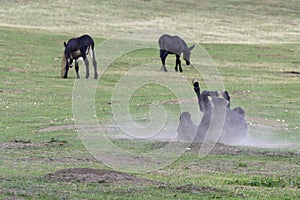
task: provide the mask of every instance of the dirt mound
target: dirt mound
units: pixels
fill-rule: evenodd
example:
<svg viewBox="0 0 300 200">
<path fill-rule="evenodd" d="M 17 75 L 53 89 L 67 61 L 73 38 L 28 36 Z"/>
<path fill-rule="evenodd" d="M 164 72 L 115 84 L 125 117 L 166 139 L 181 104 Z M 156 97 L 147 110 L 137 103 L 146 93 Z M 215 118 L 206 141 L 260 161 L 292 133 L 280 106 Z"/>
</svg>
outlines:
<svg viewBox="0 0 300 200">
<path fill-rule="evenodd" d="M 128 174 L 114 171 L 110 170 L 104 170 L 88 168 L 72 168 L 68 169 L 65 169 L 52 173 L 46 175 L 45 178 L 50 181 L 60 182 L 64 181 L 69 182 L 78 182 L 99 183 L 117 183 L 117 184 L 121 183 L 142 184 L 152 184 L 157 183 L 157 182 L 141 178 Z"/>
<path fill-rule="evenodd" d="M 174 192 L 175 193 L 211 193 L 209 192 L 218 193 L 223 193 L 224 191 L 214 188 L 210 187 L 206 187 L 196 186 L 192 184 L 184 185 L 179 185 L 175 186 L 170 184 L 165 183 L 146 179 L 138 177 L 128 174 L 120 172 L 110 170 L 106 170 L 87 168 L 71 168 L 60 170 L 54 173 L 47 174 L 44 178 L 48 181 L 55 182 L 62 182 L 85 183 L 91 183 L 106 184 L 104 183 L 113 184 L 128 184 L 136 186 L 146 186 L 150 184 L 159 189 L 162 189 Z M 117 193 L 137 193 L 142 191 L 141 188 L 137 188 L 133 187 L 125 191 L 121 190 L 115 191 Z"/>
</svg>

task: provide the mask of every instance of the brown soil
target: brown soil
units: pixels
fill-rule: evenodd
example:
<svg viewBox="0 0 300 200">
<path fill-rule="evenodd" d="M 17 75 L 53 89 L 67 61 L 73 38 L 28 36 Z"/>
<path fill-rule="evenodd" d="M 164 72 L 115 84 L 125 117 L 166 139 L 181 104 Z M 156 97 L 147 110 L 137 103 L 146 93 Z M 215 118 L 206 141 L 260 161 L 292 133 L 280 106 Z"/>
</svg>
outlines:
<svg viewBox="0 0 300 200">
<path fill-rule="evenodd" d="M 159 183 L 154 181 L 141 178 L 128 174 L 120 172 L 118 172 L 110 170 L 104 170 L 88 168 L 72 168 L 68 169 L 65 169 L 58 171 L 54 173 L 47 174 L 45 177 L 47 180 L 56 182 L 60 182 L 67 181 L 65 182 L 96 183 L 114 183 L 121 184 L 119 183 L 141 184 L 152 184 Z"/>
<path fill-rule="evenodd" d="M 293 152 L 287 151 L 275 151 L 264 149 L 260 149 L 251 147 L 231 146 L 226 145 L 217 143 L 213 148 L 209 153 L 209 154 L 216 155 L 226 155 L 224 154 L 231 155 L 244 155 L 263 156 L 281 156 L 285 157 L 290 156 L 300 156 L 300 153 Z M 198 153 L 200 149 L 202 144 L 198 143 L 196 144 L 192 144 L 191 147 L 191 151 L 194 152 Z"/>
<path fill-rule="evenodd" d="M 33 147 L 40 147 L 44 145 L 42 143 L 38 143 L 24 142 L 3 142 L 5 143 L 0 143 L 0 149 L 9 148 L 18 148 Z"/>
<path fill-rule="evenodd" d="M 176 193 L 178 192 L 183 193 L 192 193 L 215 192 L 220 193 L 224 192 L 216 188 L 208 187 L 202 187 L 196 186 L 192 184 L 174 186 L 160 182 L 137 177 L 136 176 L 120 172 L 110 170 L 106 170 L 87 168 L 68 168 L 70 169 L 65 169 L 52 173 L 45 175 L 45 180 L 53 182 L 65 182 L 82 183 L 115 184 L 128 184 L 138 186 L 144 186 L 153 185 L 158 188 L 172 191 Z M 127 193 L 133 193 L 142 192 L 141 188 L 131 188 L 124 192 Z M 121 190 L 115 192 L 119 193 L 125 193 Z"/>
<path fill-rule="evenodd" d="M 74 130 L 75 129 L 75 125 L 58 125 L 56 126 L 50 126 L 46 128 L 38 129 L 40 130 L 36 130 L 33 132 L 47 132 L 58 131 L 68 129 Z"/>
<path fill-rule="evenodd" d="M 25 71 L 24 69 L 16 68 L 13 67 L 11 68 L 6 69 L 10 72 L 18 73 L 22 72 L 26 72 Z M 21 54 L 19 54 L 15 56 L 24 57 L 26 56 L 22 54 Z"/>
<path fill-rule="evenodd" d="M 46 132 L 59 131 L 68 129 L 71 130 L 76 130 L 76 128 L 83 128 L 76 125 L 71 124 L 67 125 L 61 125 L 51 126 L 37 130 L 32 131 L 35 132 Z M 119 128 L 113 125 L 107 125 L 105 126 L 101 126 L 101 128 L 97 126 L 91 126 L 90 129 L 93 130 L 105 131 L 109 132 L 118 129 Z M 83 127 L 86 128 L 86 126 Z"/>
<path fill-rule="evenodd" d="M 46 142 L 42 142 L 36 143 L 28 141 L 12 141 L 10 142 L 6 142 L 0 143 L 0 149 L 13 148 L 32 148 L 36 147 L 53 146 L 58 145 L 60 146 L 65 144 L 65 142 L 64 141 L 50 142 L 52 141 Z"/>
</svg>

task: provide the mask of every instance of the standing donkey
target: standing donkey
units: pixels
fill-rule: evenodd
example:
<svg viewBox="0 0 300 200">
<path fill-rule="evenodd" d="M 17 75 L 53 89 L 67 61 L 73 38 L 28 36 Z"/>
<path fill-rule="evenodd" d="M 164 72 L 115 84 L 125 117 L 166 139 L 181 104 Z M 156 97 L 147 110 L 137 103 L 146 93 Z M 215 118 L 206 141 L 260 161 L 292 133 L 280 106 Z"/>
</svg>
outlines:
<svg viewBox="0 0 300 200">
<path fill-rule="evenodd" d="M 97 71 L 97 63 L 95 58 L 94 47 L 94 40 L 88 35 L 83 35 L 77 38 L 71 38 L 68 42 L 64 42 L 65 49 L 63 54 L 62 65 L 61 74 L 62 78 L 67 78 L 68 74 L 68 70 L 72 67 L 73 60 L 75 60 L 75 65 L 76 75 L 78 79 L 80 78 L 79 73 L 79 71 L 78 58 L 82 57 L 84 61 L 86 68 L 86 78 L 89 78 L 89 62 L 87 58 L 88 53 L 90 53 L 94 68 L 94 79 L 97 79 L 98 76 Z"/>
<path fill-rule="evenodd" d="M 191 64 L 190 63 L 191 50 L 193 49 L 195 45 L 188 47 L 185 41 L 179 37 L 177 36 L 173 36 L 166 34 L 165 34 L 160 37 L 158 41 L 160 49 L 160 56 L 162 64 L 162 66 L 161 70 L 163 70 L 167 73 L 167 69 L 165 65 L 165 61 L 169 53 L 170 54 L 175 54 L 176 56 L 176 61 L 175 70 L 177 73 L 178 69 L 178 65 L 179 67 L 179 71 L 182 72 L 182 70 L 180 58 L 182 52 L 183 53 L 183 57 L 186 62 L 187 65 Z"/>
</svg>

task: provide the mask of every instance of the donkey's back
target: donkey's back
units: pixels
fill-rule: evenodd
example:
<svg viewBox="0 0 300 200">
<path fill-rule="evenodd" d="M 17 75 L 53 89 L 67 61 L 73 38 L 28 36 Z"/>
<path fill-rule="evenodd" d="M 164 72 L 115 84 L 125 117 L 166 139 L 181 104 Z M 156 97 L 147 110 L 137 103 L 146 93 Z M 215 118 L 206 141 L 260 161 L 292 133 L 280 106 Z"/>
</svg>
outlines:
<svg viewBox="0 0 300 200">
<path fill-rule="evenodd" d="M 87 46 L 85 47 L 89 46 L 93 49 L 92 50 L 94 49 L 94 41 L 91 36 L 87 35 L 82 35 L 82 36 L 78 38 L 78 39 L 80 46 Z"/>
<path fill-rule="evenodd" d="M 73 53 L 79 50 L 85 49 L 89 49 L 90 46 L 93 51 L 94 47 L 94 40 L 90 37 L 92 36 L 87 35 L 83 35 L 81 36 L 76 38 L 72 38 L 68 41 L 66 45 L 65 45 L 69 52 L 69 53 Z"/>
<path fill-rule="evenodd" d="M 173 53 L 179 55 L 184 51 L 184 49 L 188 48 L 187 45 L 184 40 L 177 36 L 173 36 L 166 34 L 165 34 L 160 37 L 158 42 L 159 44 L 160 49 L 161 49 L 171 52 L 169 53 Z"/>
</svg>

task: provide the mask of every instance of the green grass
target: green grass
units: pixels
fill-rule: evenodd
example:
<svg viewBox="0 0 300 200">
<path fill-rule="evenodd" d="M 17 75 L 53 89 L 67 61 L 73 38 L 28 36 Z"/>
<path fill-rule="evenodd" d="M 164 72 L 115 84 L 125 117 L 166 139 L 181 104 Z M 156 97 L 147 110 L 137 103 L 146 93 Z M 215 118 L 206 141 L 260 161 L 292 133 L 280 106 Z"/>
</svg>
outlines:
<svg viewBox="0 0 300 200">
<path fill-rule="evenodd" d="M 18 1 L 2 1 L 0 16 L 0 114 L 0 199 L 165 199 L 209 199 L 213 198 L 230 199 L 300 199 L 299 163 L 300 95 L 299 75 L 288 72 L 300 70 L 300 44 L 297 30 L 299 19 L 296 14 L 299 6 L 294 1 L 212 1 L 204 2 L 186 1 L 186 3 L 149 1 L 89 1 L 80 7 L 77 0 L 73 1 L 66 6 L 65 1 Z M 142 174 L 132 173 L 134 175 L 164 183 L 155 185 L 128 185 L 69 182 L 52 182 L 45 179 L 43 175 L 67 168 L 88 168 L 107 169 L 107 166 L 94 158 L 85 147 L 78 134 L 72 127 L 74 120 L 72 104 L 72 95 L 75 77 L 74 68 L 69 72 L 70 79 L 60 79 L 60 64 L 63 47 L 62 43 L 72 36 L 84 33 L 93 34 L 97 45 L 113 34 L 139 26 L 147 28 L 166 28 L 192 37 L 207 51 L 214 61 L 223 79 L 225 88 L 230 93 L 233 107 L 242 106 L 246 112 L 246 118 L 249 123 L 249 134 L 261 142 L 269 144 L 270 149 L 218 146 L 219 152 L 213 152 L 203 158 L 199 157 L 197 147 L 185 153 L 165 168 Z M 139 63 L 157 63 L 157 71 L 161 70 L 157 49 L 143 49 L 125 55 L 115 61 L 103 74 L 96 89 L 95 107 L 97 120 L 103 124 L 112 124 L 112 96 L 115 85 L 124 74 Z M 149 105 L 163 105 L 170 116 L 179 118 L 180 110 L 174 94 L 165 87 L 152 84 L 147 84 L 134 91 L 129 103 L 129 110 L 134 121 L 140 125 L 146 125 L 150 122 L 149 115 Z M 120 139 L 111 141 L 117 146 L 130 152 L 145 153 L 164 147 L 169 142 L 132 140 Z M 183 65 L 183 77 L 190 81 L 195 77 L 195 69 Z M 173 74 L 174 56 L 168 56 L 167 63 L 169 74 Z M 188 104 L 197 104 L 196 99 L 188 99 Z M 200 76 L 195 78 L 200 79 L 201 87 L 207 88 Z M 48 127 L 49 131 L 40 131 Z M 165 154 L 174 155 L 173 151 Z"/>
</svg>

